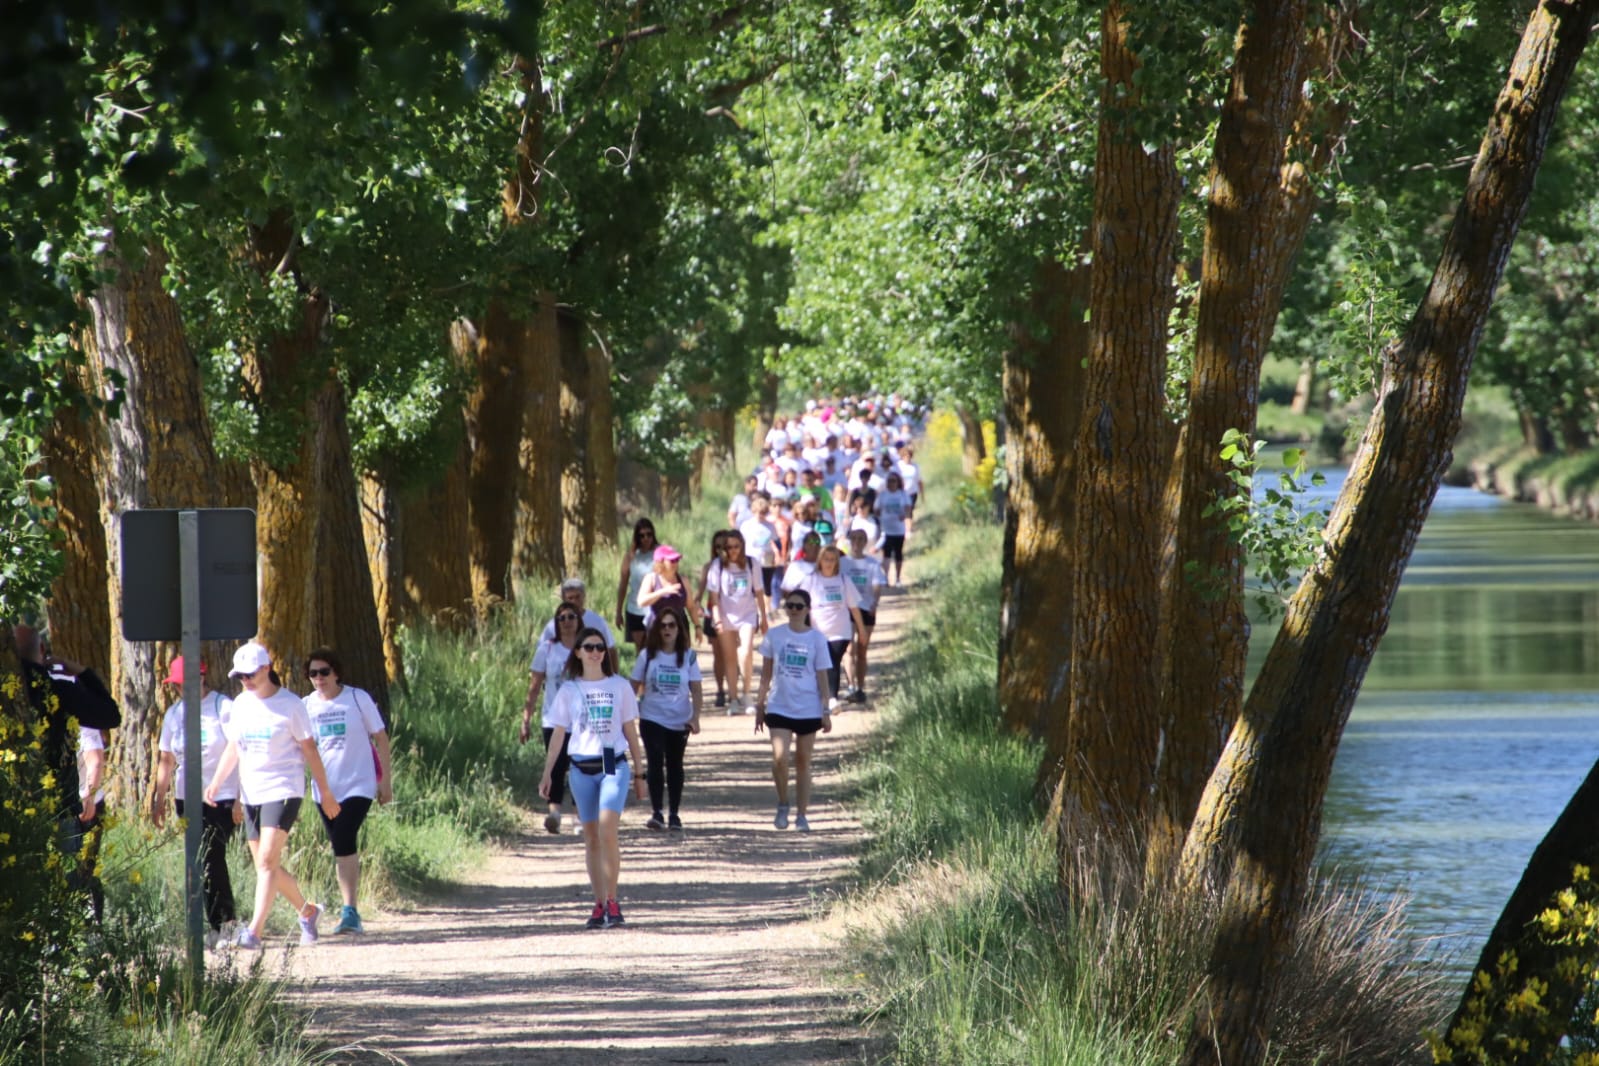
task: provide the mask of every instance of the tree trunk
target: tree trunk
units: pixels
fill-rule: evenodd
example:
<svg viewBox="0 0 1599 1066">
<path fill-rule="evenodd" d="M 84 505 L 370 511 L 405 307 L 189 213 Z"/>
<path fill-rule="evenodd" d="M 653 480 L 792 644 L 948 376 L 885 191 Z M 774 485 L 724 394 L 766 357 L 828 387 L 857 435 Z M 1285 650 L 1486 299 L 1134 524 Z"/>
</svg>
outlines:
<svg viewBox="0 0 1599 1066">
<path fill-rule="evenodd" d="M 362 476 L 359 501 L 363 544 L 367 553 L 374 602 L 381 633 L 386 677 L 404 693 L 406 689 L 402 652 L 397 639 L 398 630 L 408 617 L 408 605 L 405 598 L 403 565 L 404 551 L 403 531 L 399 523 L 400 508 L 387 476 L 369 471 Z"/>
<path fill-rule="evenodd" d="M 1217 129 L 1196 313 L 1188 414 L 1177 448 L 1173 564 L 1164 570 L 1163 650 L 1166 667 L 1160 715 L 1163 738 L 1157 799 L 1150 831 L 1149 871 L 1152 881 L 1166 877 L 1179 859 L 1183 839 L 1242 700 L 1250 627 L 1244 603 L 1245 552 L 1223 518 L 1206 509 L 1239 493 L 1220 454 L 1223 435 L 1231 429 L 1254 435 L 1261 370 L 1291 266 L 1309 224 L 1312 192 L 1303 164 L 1285 165 L 1286 151 L 1302 106 L 1306 5 L 1304 0 L 1259 0 L 1239 35 L 1230 91 L 1223 104 Z"/>
<path fill-rule="evenodd" d="M 1130 127 L 1140 115 L 1134 76 L 1139 64 L 1130 44 L 1130 3 L 1112 0 L 1102 16 L 1101 65 L 1104 76 L 1094 198 L 1089 360 L 1077 450 L 1075 548 L 1086 564 L 1072 571 L 1071 703 L 1061 826 L 1099 826 L 1115 837 L 1137 840 L 1148 825 L 1159 740 L 1157 646 L 1160 593 L 1162 478 L 1150 476 L 1170 466 L 1164 398 L 1168 320 L 1172 305 L 1180 188 L 1170 144 L 1147 152 Z"/>
<path fill-rule="evenodd" d="M 1442 1053 L 1435 1047 L 1433 1061 L 1469 1066 L 1482 1062 L 1480 1050 L 1494 1055 L 1493 1061 L 1545 1063 L 1570 1028 L 1581 994 L 1589 987 L 1594 965 L 1599 962 L 1599 938 L 1580 932 L 1582 920 L 1576 909 L 1593 906 L 1595 891 L 1591 873 L 1599 859 L 1599 766 L 1597 762 L 1534 852 L 1483 949 L 1444 1036 Z M 1528 1034 L 1528 1020 L 1536 1020 L 1536 1042 L 1520 1057 L 1503 1045 L 1504 1037 Z M 1535 1014 L 1518 1009 L 1518 1000 L 1526 989 L 1534 989 L 1539 1009 Z M 1559 916 L 1555 928 L 1545 928 L 1539 918 L 1548 912 Z M 1579 865 L 1590 871 L 1585 874 L 1574 872 Z"/>
<path fill-rule="evenodd" d="M 587 346 L 591 387 L 588 449 L 592 482 L 593 522 L 596 544 L 614 548 L 617 544 L 619 521 L 617 498 L 617 459 L 611 379 L 611 359 L 604 345 L 597 342 Z"/>
<path fill-rule="evenodd" d="M 1090 294 L 1091 268 L 1084 262 L 1070 269 L 1051 259 L 1038 266 L 1027 323 L 1016 327 L 1004 367 L 1007 491 L 999 655 L 998 697 L 1004 726 L 1013 733 L 1036 738 L 1053 733 L 1052 756 L 1041 763 L 1040 782 L 1047 787 L 1059 778 L 1069 706 L 1069 662 L 1059 652 L 1070 647 L 1070 576 L 1076 561 L 1073 550 L 1075 467 L 1074 446 L 1079 426 L 1088 333 L 1084 315 Z"/>
<path fill-rule="evenodd" d="M 591 405 L 590 365 L 585 348 L 584 325 L 574 312 L 563 309 L 558 316 L 558 345 L 560 376 L 559 403 L 559 426 L 563 445 L 560 469 L 560 494 L 562 514 L 563 571 L 569 574 L 583 573 L 592 556 L 594 541 L 591 465 L 589 452 Z"/>
<path fill-rule="evenodd" d="M 332 375 L 317 396 L 317 424 L 325 429 L 317 459 L 320 502 L 317 567 L 318 575 L 313 632 L 319 643 L 339 651 L 347 682 L 367 690 L 387 718 L 389 707 L 389 676 L 384 638 L 377 610 L 371 566 L 363 531 L 360 497 L 347 419 L 347 403 L 342 383 Z M 303 664 L 298 660 L 291 665 L 297 670 Z"/>
<path fill-rule="evenodd" d="M 57 509 L 56 528 L 60 531 L 64 568 L 51 587 L 48 607 L 51 641 L 60 654 L 92 668 L 111 685 L 114 635 L 106 522 L 103 517 L 101 488 L 106 432 L 103 417 L 75 402 L 58 408 L 41 444 L 45 467 L 54 483 L 54 504 Z"/>
<path fill-rule="evenodd" d="M 301 431 L 292 452 L 264 452 L 250 461 L 256 491 L 260 613 L 257 638 L 267 647 L 284 679 L 318 642 L 315 616 L 318 546 L 321 519 L 318 456 L 327 427 L 319 421 L 317 398 L 326 371 L 322 338 L 330 308 L 323 293 L 309 290 L 302 296 L 301 321 L 295 331 L 258 340 L 244 355 L 244 375 L 271 418 L 292 418 Z M 292 270 L 297 237 L 291 215 L 279 210 L 262 226 L 250 228 L 251 254 L 263 275 Z"/>
<path fill-rule="evenodd" d="M 433 624 L 453 628 L 469 625 L 473 619 L 473 593 L 468 553 L 461 549 L 469 540 L 467 489 L 468 462 L 464 444 L 458 456 L 438 482 L 424 488 L 409 486 L 388 491 L 398 497 L 395 501 L 403 587 L 398 609 L 404 616 L 425 619 Z"/>
<path fill-rule="evenodd" d="M 966 405 L 956 405 L 954 410 L 960 424 L 962 448 L 962 472 L 964 477 L 969 479 L 974 477 L 980 465 L 986 457 L 986 448 L 980 418 Z"/>
<path fill-rule="evenodd" d="M 107 424 L 103 458 L 105 518 L 104 534 L 110 544 L 119 542 L 121 515 L 136 509 L 213 507 L 228 504 L 223 465 L 217 457 L 203 399 L 198 363 L 189 347 L 179 306 L 161 285 L 167 259 L 153 249 L 137 264 L 119 257 L 110 263 L 113 278 L 91 295 L 88 302 L 93 324 L 93 364 L 103 390 L 113 372 L 124 378 L 125 398 L 119 417 Z M 150 795 L 157 761 L 155 747 L 167 699 L 157 684 L 181 649 L 178 643 L 131 642 L 115 639 L 110 685 L 123 710 L 123 725 L 115 756 L 117 790 L 123 803 L 144 805 Z M 121 552 L 111 562 L 109 633 L 121 632 Z M 203 646 L 210 677 L 222 678 L 231 664 L 230 648 L 210 641 Z"/>
<path fill-rule="evenodd" d="M 539 298 L 526 330 L 527 342 L 524 354 L 524 393 L 517 487 L 516 550 L 517 572 L 524 578 L 543 585 L 555 584 L 563 575 L 565 566 L 562 494 L 562 473 L 567 443 L 560 420 L 561 391 L 561 329 L 554 295 L 546 293 Z"/>
<path fill-rule="evenodd" d="M 753 436 L 754 454 L 760 456 L 764 454 L 766 434 L 770 431 L 775 422 L 781 381 L 776 373 L 769 370 L 763 374 L 758 390 L 756 423 Z"/>
<path fill-rule="evenodd" d="M 523 415 L 523 371 L 528 322 L 512 312 L 507 295 L 492 297 L 476 340 L 476 380 L 466 408 L 469 473 L 468 490 L 470 524 L 469 553 L 474 601 L 479 615 L 486 614 L 491 605 L 511 598 L 509 576 L 512 568 L 517 496 L 509 488 L 516 484 Z"/>
<path fill-rule="evenodd" d="M 1226 887 L 1209 969 L 1209 1009 L 1198 1009 L 1184 1061 L 1191 1066 L 1253 1066 L 1263 1060 L 1275 979 L 1299 911 L 1320 827 L 1322 804 L 1335 750 L 1354 699 L 1386 624 L 1400 577 L 1449 461 L 1474 354 L 1563 95 L 1586 43 L 1599 0 L 1557 5 L 1546 1 L 1533 11 L 1496 107 L 1427 293 L 1402 338 L 1386 350 L 1378 401 L 1326 530 L 1326 556 L 1303 579 L 1209 784 L 1185 848 L 1183 872 L 1190 884 L 1212 879 Z"/>
<path fill-rule="evenodd" d="M 1541 455 L 1553 454 L 1555 448 L 1554 435 L 1548 424 L 1547 420 L 1525 407 L 1519 407 L 1518 416 L 1524 445 Z"/>
<path fill-rule="evenodd" d="M 1290 408 L 1292 413 L 1303 416 L 1308 414 L 1311 408 L 1317 379 L 1315 358 L 1307 357 L 1302 361 Z"/>
</svg>

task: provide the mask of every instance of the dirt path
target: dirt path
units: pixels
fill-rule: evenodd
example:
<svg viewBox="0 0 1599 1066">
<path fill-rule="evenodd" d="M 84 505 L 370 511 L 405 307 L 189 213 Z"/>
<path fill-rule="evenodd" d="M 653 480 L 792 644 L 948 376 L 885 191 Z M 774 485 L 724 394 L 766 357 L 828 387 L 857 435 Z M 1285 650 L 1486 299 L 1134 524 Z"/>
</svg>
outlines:
<svg viewBox="0 0 1599 1066">
<path fill-rule="evenodd" d="M 844 886 L 860 842 L 861 828 L 841 802 L 840 758 L 867 741 L 878 717 L 870 711 L 836 715 L 833 733 L 818 738 L 811 834 L 774 830 L 769 743 L 752 733 L 753 718 L 713 716 L 690 744 L 683 833 L 647 831 L 648 807 L 633 800 L 623 817 L 621 899 L 628 925 L 599 933 L 582 927 L 590 906 L 581 845 L 570 818 L 558 837 L 531 828 L 449 898 L 405 914 L 371 916 L 363 938 L 325 938 L 315 949 L 294 952 L 293 969 L 305 979 L 304 998 L 315 1011 L 314 1033 L 349 1048 L 339 1061 L 474 1064 L 616 1064 L 719 1063 L 791 1066 L 868 1061 L 868 1043 L 820 972 L 833 959 L 832 932 L 821 923 L 821 902 Z M 916 597 L 891 593 L 882 603 L 874 643 L 874 680 L 891 687 L 899 639 Z"/>
</svg>

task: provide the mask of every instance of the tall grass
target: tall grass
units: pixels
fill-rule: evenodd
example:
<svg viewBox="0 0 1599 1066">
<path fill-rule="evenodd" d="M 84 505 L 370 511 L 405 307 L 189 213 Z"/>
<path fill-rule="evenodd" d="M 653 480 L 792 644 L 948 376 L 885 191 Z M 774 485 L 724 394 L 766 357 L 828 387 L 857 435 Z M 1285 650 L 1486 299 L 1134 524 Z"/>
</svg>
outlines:
<svg viewBox="0 0 1599 1066">
<path fill-rule="evenodd" d="M 865 974 L 870 1017 L 891 1036 L 891 1061 L 903 1063 L 1157 1064 L 1177 1061 L 1195 1011 L 1203 1009 L 1205 954 L 1218 918 L 1218 900 L 1142 892 L 1142 869 L 1109 846 L 1084 840 L 1061 872 L 1055 840 L 1031 802 L 1037 748 L 999 732 L 995 692 L 999 578 L 998 530 L 935 514 L 918 522 L 915 572 L 932 601 L 910 629 L 903 680 L 886 707 L 882 739 L 854 768 L 870 842 L 861 864 L 867 885 L 859 905 L 870 916 L 851 937 L 854 968 Z M 1280 1006 L 1269 1042 L 1276 1063 L 1399 1063 L 1423 1060 L 1421 1030 L 1438 1021 L 1441 974 L 1403 933 L 1399 908 L 1351 884 L 1323 879 L 1314 891 L 1280 986 Z"/>
</svg>

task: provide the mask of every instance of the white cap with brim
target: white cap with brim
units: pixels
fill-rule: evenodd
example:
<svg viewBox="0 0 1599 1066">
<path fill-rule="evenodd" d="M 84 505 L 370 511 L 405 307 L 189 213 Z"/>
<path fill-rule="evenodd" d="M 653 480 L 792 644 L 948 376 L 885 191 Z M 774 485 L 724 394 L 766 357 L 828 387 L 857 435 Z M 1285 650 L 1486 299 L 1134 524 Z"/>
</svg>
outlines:
<svg viewBox="0 0 1599 1066">
<path fill-rule="evenodd" d="M 230 676 L 241 677 L 253 674 L 263 667 L 270 667 L 272 663 L 270 654 L 259 642 L 251 641 L 238 648 L 234 654 Z"/>
</svg>

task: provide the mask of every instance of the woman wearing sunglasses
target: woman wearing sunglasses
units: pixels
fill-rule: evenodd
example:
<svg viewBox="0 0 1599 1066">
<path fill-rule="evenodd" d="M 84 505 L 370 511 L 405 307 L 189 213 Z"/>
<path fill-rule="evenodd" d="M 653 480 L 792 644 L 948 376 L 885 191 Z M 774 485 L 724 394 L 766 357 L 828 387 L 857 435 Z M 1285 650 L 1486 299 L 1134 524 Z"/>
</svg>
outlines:
<svg viewBox="0 0 1599 1066">
<path fill-rule="evenodd" d="M 653 813 L 645 826 L 651 830 L 682 830 L 679 813 L 684 783 L 684 758 L 689 736 L 699 732 L 703 699 L 702 678 L 695 653 L 690 646 L 688 623 L 681 608 L 669 607 L 658 613 L 646 636 L 645 647 L 635 663 L 632 678 L 639 703 L 639 731 L 648 761 L 646 777 Z M 663 791 L 670 806 L 663 809 Z"/>
<path fill-rule="evenodd" d="M 780 830 L 789 826 L 788 765 L 791 751 L 794 761 L 796 829 L 804 833 L 810 830 L 807 815 L 811 789 L 811 763 L 816 731 L 831 732 L 832 724 L 828 708 L 832 695 L 828 680 L 831 658 L 826 638 L 810 624 L 811 596 L 804 588 L 785 591 L 780 602 L 788 623 L 771 628 L 759 648 L 763 664 L 756 704 L 755 732 L 769 729 L 773 754 L 773 777 L 778 800 L 773 825 Z"/>
<path fill-rule="evenodd" d="M 531 737 L 534 708 L 540 708 L 543 740 L 548 753 L 553 733 L 549 718 L 550 708 L 561 685 L 566 665 L 575 648 L 582 621 L 582 609 L 574 604 L 562 602 L 540 640 L 531 664 L 530 685 L 524 705 L 519 740 L 524 746 Z M 569 765 L 568 753 L 564 741 L 557 754 L 544 824 L 548 833 L 560 833 L 562 817 L 561 805 L 564 799 Z"/>
<path fill-rule="evenodd" d="M 339 805 L 339 815 L 330 819 L 325 812 L 321 816 L 335 859 L 335 871 L 342 898 L 342 910 L 334 934 L 358 934 L 364 930 L 357 906 L 360 875 L 358 835 L 374 799 L 385 805 L 393 799 L 390 744 L 383 718 L 373 698 L 365 690 L 342 684 L 342 663 L 333 649 L 319 648 L 309 653 L 304 668 L 315 690 L 303 700 L 332 792 Z M 320 801 L 321 790 L 313 784 L 313 798 Z"/>
<path fill-rule="evenodd" d="M 557 752 L 566 744 L 571 764 L 569 783 L 584 837 L 586 865 L 596 902 L 586 925 L 592 929 L 620 926 L 624 921 L 616 896 L 620 862 L 618 827 L 630 783 L 644 799 L 645 781 L 632 776 L 628 756 L 635 766 L 642 758 L 637 722 L 638 706 L 631 684 L 614 673 L 604 636 L 597 628 L 585 627 L 578 633 L 576 653 L 569 658 L 564 673 L 565 681 L 545 717 L 553 732 L 539 791 L 547 800 L 551 796 Z M 627 750 L 616 750 L 624 742 Z"/>
</svg>

